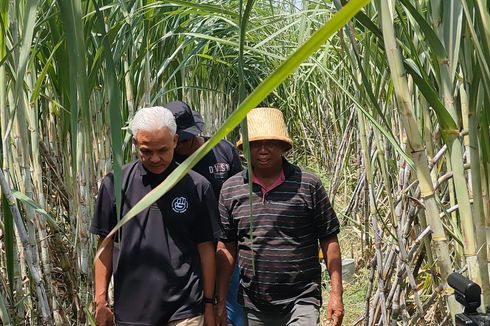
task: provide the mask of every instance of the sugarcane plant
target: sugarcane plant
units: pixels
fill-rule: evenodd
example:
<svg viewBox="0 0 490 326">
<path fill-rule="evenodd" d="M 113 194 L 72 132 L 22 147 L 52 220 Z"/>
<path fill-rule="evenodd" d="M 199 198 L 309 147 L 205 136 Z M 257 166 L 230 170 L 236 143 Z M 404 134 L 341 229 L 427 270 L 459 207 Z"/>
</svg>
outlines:
<svg viewBox="0 0 490 326">
<path fill-rule="evenodd" d="M 3 324 L 92 324 L 92 268 L 96 241 L 88 231 L 99 180 L 113 170 L 118 188 L 121 166 L 135 158 L 127 125 L 136 109 L 181 98 L 203 114 L 210 141 L 179 167 L 176 173 L 125 216 L 120 216 L 120 225 L 164 193 L 224 136 L 234 142 L 239 134 L 237 128 L 249 110 L 257 106 L 272 106 L 282 109 L 295 144 L 289 159 L 315 170 L 325 178 L 331 200 L 345 228 L 359 235 L 358 251 L 353 251 L 359 270 L 367 268 L 368 282 L 363 311 L 354 318 L 365 324 L 443 324 L 458 310 L 445 278 L 453 271 L 461 271 L 482 286 L 485 305 L 490 302 L 489 264 L 490 242 L 490 157 L 489 110 L 484 110 L 490 103 L 490 17 L 487 1 L 367 0 L 237 1 L 215 1 L 5 0 L 0 2 L 0 112 L 1 158 L 0 317 Z"/>
</svg>

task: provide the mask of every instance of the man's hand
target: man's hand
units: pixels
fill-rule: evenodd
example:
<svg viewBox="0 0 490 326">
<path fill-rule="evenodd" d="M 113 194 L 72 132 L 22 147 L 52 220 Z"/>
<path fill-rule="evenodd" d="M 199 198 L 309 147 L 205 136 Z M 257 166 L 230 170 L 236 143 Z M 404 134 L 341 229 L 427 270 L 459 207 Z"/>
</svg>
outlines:
<svg viewBox="0 0 490 326">
<path fill-rule="evenodd" d="M 216 307 L 216 326 L 230 326 L 232 325 L 228 323 L 227 316 L 226 304 L 223 302 L 218 302 L 218 304 Z"/>
<path fill-rule="evenodd" d="M 100 255 L 95 260 L 94 268 L 95 270 L 95 286 L 94 301 L 96 304 L 95 320 L 97 326 L 114 326 L 113 313 L 107 303 L 107 294 L 110 280 L 112 273 L 112 266 L 113 244 L 112 240 L 107 241 L 106 245 L 102 247 L 105 237 L 99 237 L 99 242 L 98 247 L 100 251 Z"/>
<path fill-rule="evenodd" d="M 113 326 L 114 324 L 114 316 L 112 311 L 106 303 L 96 304 L 95 318 L 97 326 Z"/>
<path fill-rule="evenodd" d="M 205 304 L 204 317 L 204 326 L 214 326 L 216 325 L 215 320 L 214 310 L 214 306 L 210 304 Z"/>
<path fill-rule="evenodd" d="M 320 242 L 326 266 L 330 276 L 330 298 L 327 307 L 327 325 L 331 325 L 336 326 L 341 325 L 344 314 L 344 308 L 342 298 L 343 289 L 342 282 L 342 271 L 340 247 L 337 236 L 336 235 L 325 239 L 321 239 Z"/>
<path fill-rule="evenodd" d="M 331 293 L 330 299 L 327 306 L 327 325 L 335 326 L 339 326 L 342 324 L 342 320 L 344 315 L 344 308 L 342 300 L 342 296 Z"/>
<path fill-rule="evenodd" d="M 231 281 L 237 253 L 237 242 L 225 242 L 219 241 L 217 245 L 217 253 L 216 253 L 218 277 L 217 278 L 217 287 L 219 300 L 216 309 L 217 326 L 232 326 L 228 322 L 227 318 L 226 301 L 229 285 Z"/>
</svg>

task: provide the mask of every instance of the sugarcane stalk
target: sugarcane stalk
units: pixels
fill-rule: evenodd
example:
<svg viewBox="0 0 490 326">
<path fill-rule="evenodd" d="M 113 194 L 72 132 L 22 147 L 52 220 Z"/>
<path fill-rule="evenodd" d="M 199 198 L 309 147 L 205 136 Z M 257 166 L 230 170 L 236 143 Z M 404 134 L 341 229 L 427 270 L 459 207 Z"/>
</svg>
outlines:
<svg viewBox="0 0 490 326">
<path fill-rule="evenodd" d="M 19 299 L 25 296 L 25 290 L 23 280 L 28 279 L 27 272 L 27 267 L 25 262 L 24 253 L 22 249 L 22 244 L 19 237 L 15 236 L 16 246 L 16 250 L 18 254 L 18 264 L 14 264 L 14 275 L 15 283 L 13 286 Z M 21 148 L 18 132 L 13 131 L 16 127 L 15 111 L 18 105 L 14 105 L 10 110 L 8 123 L 5 130 L 3 130 L 5 140 L 11 140 L 13 146 L 9 146 L 5 148 Z M 22 180 L 22 178 L 19 164 L 9 164 L 12 162 L 20 162 L 23 160 L 19 157 L 20 151 L 9 150 L 10 159 L 6 159 L 9 163 L 6 170 L 15 184 L 23 184 L 18 180 Z M 31 301 L 31 296 L 27 296 L 24 304 L 17 305 L 15 321 L 25 320 L 27 315 L 26 308 L 32 306 Z M 11 23 L 12 38 L 14 42 L 19 42 L 19 22 L 15 20 Z M 17 92 L 14 93 L 13 89 L 9 89 L 8 96 L 8 103 L 16 103 Z M 20 49 L 15 49 L 15 54 L 13 61 L 15 66 L 19 68 L 20 54 Z"/>
<path fill-rule="evenodd" d="M 385 325 L 387 325 L 388 320 L 386 314 L 386 307 L 384 291 L 385 291 L 385 280 L 382 273 L 383 259 L 381 244 L 382 240 L 378 222 L 378 214 L 375 203 L 374 192 L 374 186 L 373 177 L 370 154 L 370 149 L 367 142 L 364 120 L 362 114 L 358 114 L 361 145 L 364 164 L 366 171 L 366 185 L 368 189 L 368 195 L 369 215 L 371 218 L 371 225 L 373 232 L 375 247 L 375 253 L 378 269 L 378 292 L 380 297 L 381 313 Z"/>
<path fill-rule="evenodd" d="M 129 117 L 133 117 L 135 112 L 134 103 L 134 97 L 133 88 L 130 77 L 131 73 L 128 61 L 126 56 L 124 59 L 124 65 L 125 75 L 124 73 L 125 79 L 124 77 L 125 84 L 126 98 L 128 110 L 128 115 Z"/>
<path fill-rule="evenodd" d="M 34 104 L 28 113 L 28 124 L 30 133 L 30 137 L 32 170 L 32 185 L 33 191 L 37 196 L 37 201 L 41 208 L 45 210 L 45 200 L 44 191 L 42 183 L 42 174 L 40 148 L 41 139 L 38 124 L 38 120 L 39 112 L 37 104 Z M 49 252 L 49 247 L 47 229 L 47 224 L 44 218 L 39 216 L 39 214 L 34 214 L 36 230 L 41 253 L 41 264 L 44 276 L 47 286 L 47 297 L 52 299 L 51 292 L 51 273 L 52 271 Z M 56 304 L 55 300 L 51 300 L 51 304 L 54 308 Z M 31 87 L 33 83 L 36 81 L 31 81 Z"/>
<path fill-rule="evenodd" d="M 490 274 L 490 199 L 488 193 L 489 193 L 490 185 L 489 179 L 487 178 L 487 174 L 483 172 L 483 168 L 481 169 L 482 189 L 483 211 L 485 219 L 486 237 L 486 248 L 488 261 L 487 262 L 489 274 Z M 490 169 L 490 166 L 487 166 L 487 169 Z M 485 163 L 481 163 L 482 167 Z"/>
<path fill-rule="evenodd" d="M 475 228 L 475 223 L 478 223 L 473 216 L 466 179 L 464 173 L 464 167 L 462 155 L 463 151 L 458 134 L 453 131 L 447 130 L 445 139 L 448 146 L 448 165 L 453 174 L 455 197 L 452 201 L 451 206 L 458 202 L 464 244 L 463 251 L 468 265 L 469 277 L 480 284 L 485 280 L 488 284 L 488 272 L 483 278 L 480 270 L 477 253 L 478 243 Z M 433 12 L 433 18 L 440 20 L 438 17 L 442 12 L 447 12 L 442 23 L 438 25 L 436 30 L 442 43 L 445 47 L 448 54 L 448 58 L 439 58 L 439 74 L 438 74 L 441 96 L 445 107 L 458 127 L 462 126 L 461 125 L 458 114 L 454 105 L 453 91 L 454 71 L 454 67 L 456 64 L 456 58 L 459 52 L 459 43 L 460 37 L 458 32 L 453 31 L 458 28 L 460 22 L 457 21 L 462 18 L 462 10 L 458 1 L 444 3 L 444 10 Z M 456 34 L 455 40 L 456 44 L 452 44 L 453 39 L 451 37 Z M 468 105 L 462 102 L 463 107 Z M 466 94 L 462 94 L 464 98 Z"/>
<path fill-rule="evenodd" d="M 468 178 L 470 181 L 468 185 L 469 195 L 469 200 L 473 202 L 472 209 L 472 213 L 475 230 L 478 261 L 478 265 L 481 276 L 481 283 L 483 298 L 484 299 L 482 303 L 483 307 L 490 302 L 490 285 L 487 254 L 486 249 L 486 235 L 487 229 L 485 225 L 485 220 L 483 208 L 482 189 L 480 165 L 479 142 L 478 138 L 479 118 L 476 108 L 470 106 L 466 90 L 462 84 L 459 89 L 460 93 L 463 126 L 468 132 L 468 136 L 464 138 L 466 147 L 467 157 L 471 167 L 468 171 Z"/>
<path fill-rule="evenodd" d="M 8 134 L 6 133 L 8 121 L 10 121 L 9 116 L 9 111 L 6 105 L 7 101 L 6 87 L 0 87 L 0 133 L 2 153 L 2 168 L 6 169 L 8 165 L 8 153 L 6 150 L 8 147 Z M 7 32 L 9 23 L 9 5 L 7 1 L 2 1 L 0 4 L 0 12 L 2 24 L 2 29 Z M 4 58 L 6 54 L 6 33 L 0 33 L 0 58 Z M 0 68 L 0 85 L 6 85 L 7 78 L 6 77 L 5 65 L 1 63 Z"/>
<path fill-rule="evenodd" d="M 86 146 L 86 142 L 84 130 L 82 126 L 79 126 L 78 143 L 77 147 L 80 149 L 77 153 L 77 170 L 79 174 L 77 175 L 76 180 L 78 190 L 76 196 L 76 203 L 72 203 L 74 207 L 76 204 L 76 217 L 77 239 L 78 241 L 76 246 L 78 257 L 78 267 L 81 273 L 85 275 L 89 274 L 89 261 L 88 256 L 89 248 L 87 247 L 89 234 L 88 233 L 88 222 L 89 218 L 86 195 L 91 192 L 88 186 L 88 177 L 86 174 L 87 164 L 85 154 Z"/>
<path fill-rule="evenodd" d="M 9 314 L 8 303 L 8 301 L 5 295 L 4 287 L 1 288 L 4 288 L 0 292 L 0 320 L 2 325 L 9 326 L 13 325 L 12 321 Z M 2 281 L 2 284 L 4 285 L 7 283 L 4 281 Z"/>
<path fill-rule="evenodd" d="M 391 222 L 394 227 L 396 227 L 398 222 L 395 217 L 395 206 L 392 194 L 393 190 L 388 173 L 387 166 L 385 158 L 385 152 L 384 148 L 381 143 L 379 135 L 375 132 L 375 140 L 377 144 L 378 152 L 377 158 L 381 169 L 381 173 L 383 181 L 383 184 L 386 190 L 385 190 L 388 195 L 387 197 L 388 201 L 388 205 L 391 218 Z"/>
<path fill-rule="evenodd" d="M 8 143 L 9 136 L 6 132 L 10 114 L 6 104 L 7 102 L 7 96 L 6 87 L 0 87 L 0 141 L 1 143 L 0 148 L 2 153 L 0 170 L 1 168 L 8 172 L 9 158 L 7 148 L 9 148 Z M 0 13 L 2 24 L 2 30 L 7 31 L 9 28 L 9 5 L 7 1 L 2 1 L 0 4 Z M 11 323 L 10 317 L 7 308 L 5 307 L 8 301 L 3 299 L 3 294 L 0 294 L 0 317 L 3 324 L 10 325 Z M 6 56 L 6 33 L 0 33 L 0 59 Z M 3 63 L 0 67 L 0 85 L 6 85 L 7 80 L 6 75 L 5 66 Z M 6 262 L 7 258 L 0 254 L 0 261 L 3 266 L 7 266 Z M 4 244 L 3 240 L 0 244 L 0 252 L 7 252 L 7 249 Z M 1 237 L 5 238 L 5 229 L 2 227 Z M 0 199 L 3 197 L 0 193 Z"/>
<path fill-rule="evenodd" d="M 20 184 L 23 191 L 29 198 L 34 199 L 32 180 L 29 158 L 30 156 L 28 150 L 30 147 L 28 138 L 26 133 L 22 131 L 28 130 L 26 113 L 27 109 L 26 96 L 21 88 L 17 85 L 16 90 L 16 96 L 17 110 L 15 119 L 17 123 L 13 131 L 18 139 L 18 167 L 22 180 Z M 32 254 L 33 264 L 38 265 L 37 234 L 35 226 L 36 217 L 35 216 L 34 210 L 30 205 L 25 205 L 26 224 L 28 241 L 30 245 L 33 249 Z M 31 323 L 36 323 L 35 318 L 37 317 L 32 314 L 34 308 L 29 297 L 27 302 L 30 307 L 31 318 Z M 16 77 L 20 80 L 20 74 Z M 19 84 L 24 84 L 21 82 L 16 82 Z"/>
<path fill-rule="evenodd" d="M 52 323 L 50 310 L 48 301 L 39 268 L 35 264 L 33 249 L 30 245 L 25 227 L 14 197 L 13 197 L 11 189 L 7 182 L 4 175 L 3 170 L 0 170 L 0 185 L 3 193 L 6 197 L 13 215 L 14 221 L 24 252 L 27 265 L 35 287 L 43 325 L 51 325 Z"/>
<path fill-rule="evenodd" d="M 432 238 L 433 246 L 442 278 L 447 289 L 447 278 L 452 270 L 447 239 L 442 224 L 440 220 L 433 186 L 430 175 L 426 153 L 423 144 L 412 110 L 412 101 L 408 89 L 408 83 L 402 61 L 401 56 L 396 40 L 393 20 L 394 2 L 390 0 L 380 0 L 380 6 L 382 29 L 383 36 L 388 63 L 393 82 L 394 90 L 396 95 L 401 122 L 407 133 L 409 148 L 411 152 L 415 166 L 416 173 L 425 207 L 425 215 L 428 223 L 433 231 Z M 449 299 L 450 310 L 454 312 L 453 300 Z"/>
<path fill-rule="evenodd" d="M 27 295 L 24 287 L 23 280 L 27 279 L 27 267 L 25 261 L 24 253 L 20 239 L 16 234 L 16 231 L 14 227 L 15 246 L 13 246 L 16 262 L 13 269 L 14 284 L 12 286 L 14 294 L 15 292 L 14 300 L 18 300 Z M 29 306 L 29 298 L 27 298 L 26 302 L 15 306 L 15 313 L 14 322 L 24 320 L 26 317 L 26 307 Z M 9 172 L 9 179 L 15 180 L 20 178 L 18 168 L 14 166 L 12 170 L 10 170 L 10 165 L 7 169 Z M 18 161 L 17 152 L 15 151 L 10 151 L 10 161 L 14 162 Z M 16 146 L 18 139 L 12 136 L 13 146 Z"/>
<path fill-rule="evenodd" d="M 370 303 L 374 286 L 374 282 L 376 271 L 376 258 L 373 258 L 368 266 L 370 267 L 370 270 L 368 282 L 368 287 L 366 295 L 365 304 L 365 311 L 366 315 L 364 319 L 364 325 L 367 326 L 371 325 L 371 321 L 373 320 L 373 316 L 372 309 Z"/>
<path fill-rule="evenodd" d="M 408 254 L 406 250 L 406 246 L 404 238 L 403 233 L 408 233 L 408 231 L 402 232 L 401 228 L 397 228 L 399 248 L 400 252 L 400 256 L 402 267 L 405 271 L 410 286 L 413 293 L 416 306 L 417 309 L 422 316 L 423 310 L 422 304 L 417 288 L 416 282 L 413 274 L 411 269 L 409 265 L 410 260 L 408 258 Z M 407 231 L 409 228 L 407 225 Z"/>
<path fill-rule="evenodd" d="M 400 309 L 401 309 L 399 301 L 400 295 L 400 286 L 397 282 L 392 288 L 391 292 L 389 294 L 387 299 L 387 303 L 388 303 L 392 300 L 393 301 L 391 305 L 392 309 L 392 313 L 390 319 L 390 323 L 392 326 L 397 325 L 398 316 L 400 315 Z"/>
</svg>

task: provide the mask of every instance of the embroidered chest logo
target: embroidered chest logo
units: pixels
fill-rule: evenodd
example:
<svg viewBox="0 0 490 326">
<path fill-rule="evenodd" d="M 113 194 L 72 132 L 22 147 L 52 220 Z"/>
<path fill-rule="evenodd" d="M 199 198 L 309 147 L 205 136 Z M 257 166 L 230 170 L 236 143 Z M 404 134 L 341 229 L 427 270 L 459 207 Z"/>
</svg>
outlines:
<svg viewBox="0 0 490 326">
<path fill-rule="evenodd" d="M 179 213 L 183 213 L 187 210 L 188 206 L 188 202 L 186 198 L 184 197 L 177 197 L 173 199 L 172 204 L 172 208 L 174 212 Z"/>
</svg>

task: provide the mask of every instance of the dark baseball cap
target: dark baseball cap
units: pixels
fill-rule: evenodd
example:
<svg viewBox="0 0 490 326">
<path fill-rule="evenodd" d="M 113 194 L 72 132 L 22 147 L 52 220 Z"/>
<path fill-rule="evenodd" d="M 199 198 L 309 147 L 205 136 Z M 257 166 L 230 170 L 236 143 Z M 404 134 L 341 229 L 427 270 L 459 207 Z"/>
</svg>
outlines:
<svg viewBox="0 0 490 326">
<path fill-rule="evenodd" d="M 192 110 L 194 111 L 192 111 L 196 127 L 198 127 L 202 132 L 204 129 L 204 121 L 202 116 L 199 112 Z"/>
<path fill-rule="evenodd" d="M 199 134 L 203 131 L 204 122 L 201 115 L 197 112 L 192 110 L 188 104 L 184 102 L 180 101 L 174 101 L 166 104 L 165 107 L 170 110 L 173 114 L 176 121 L 177 127 L 177 133 L 179 136 L 179 141 L 185 141 Z"/>
</svg>

